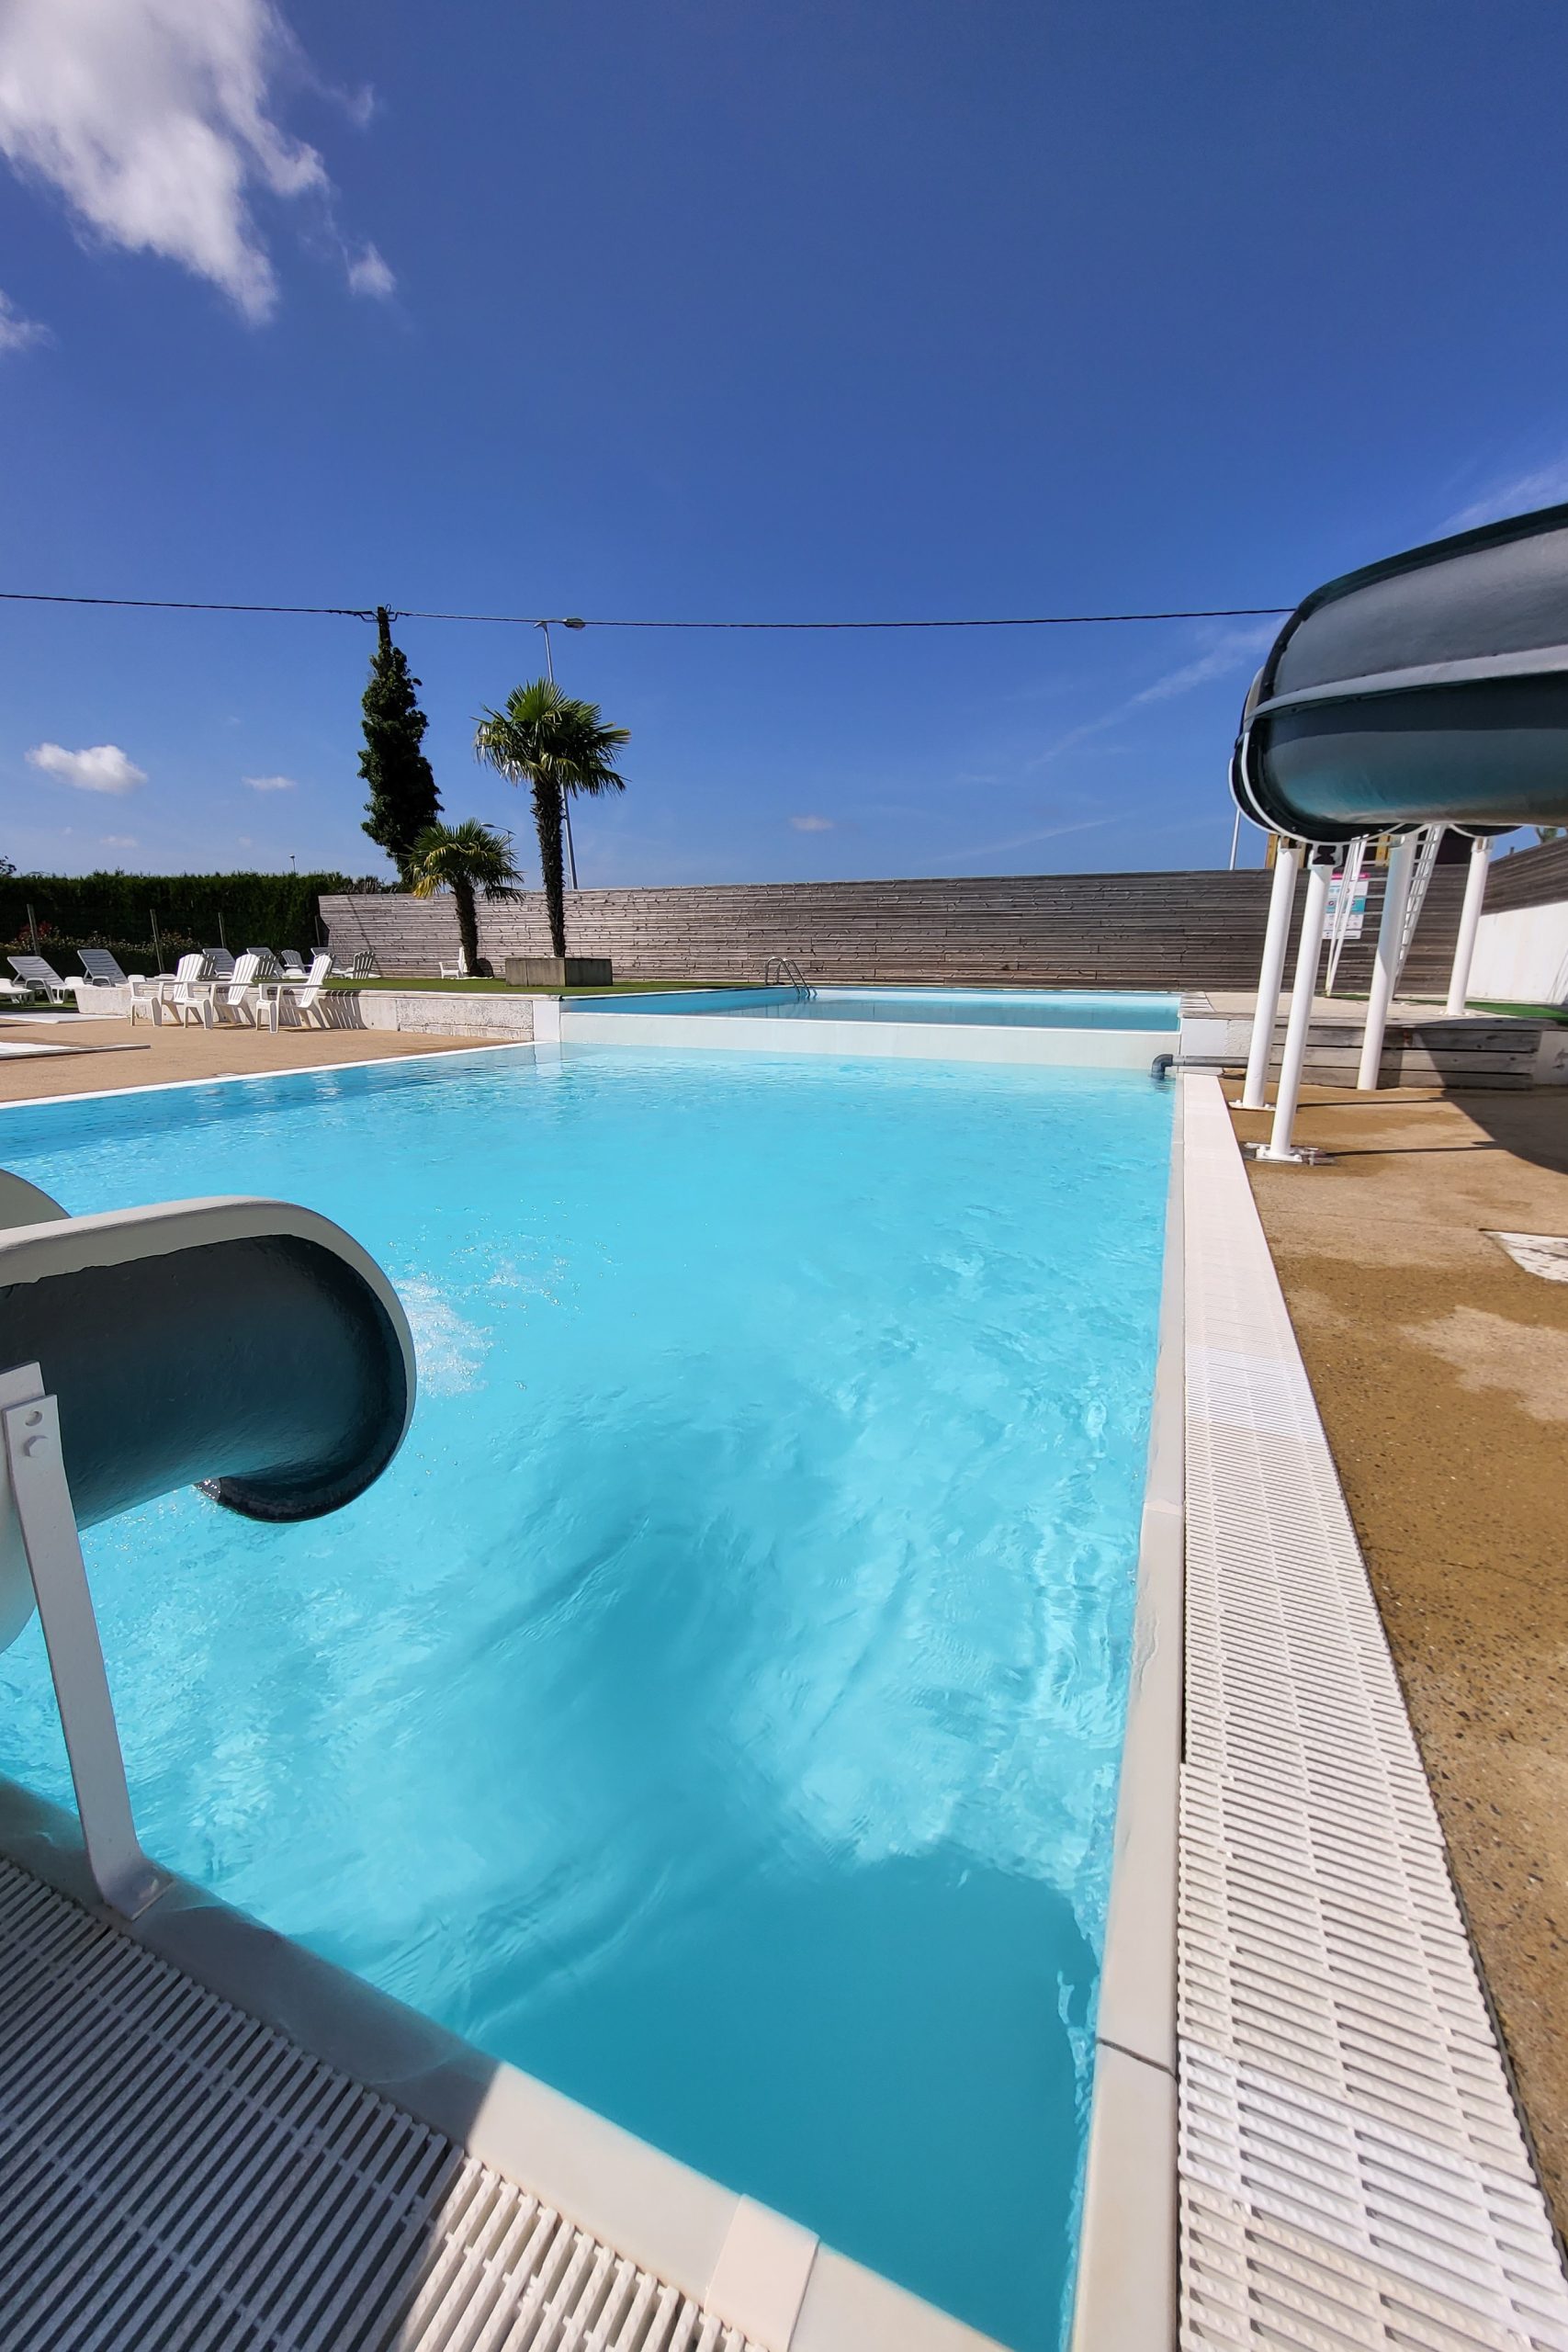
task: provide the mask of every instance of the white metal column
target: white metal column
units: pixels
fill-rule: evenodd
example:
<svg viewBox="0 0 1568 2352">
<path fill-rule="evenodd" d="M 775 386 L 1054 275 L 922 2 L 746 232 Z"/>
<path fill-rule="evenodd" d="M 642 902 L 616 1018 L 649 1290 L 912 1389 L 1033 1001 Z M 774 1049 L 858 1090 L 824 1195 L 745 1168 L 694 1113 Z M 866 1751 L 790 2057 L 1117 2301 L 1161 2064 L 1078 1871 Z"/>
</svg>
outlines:
<svg viewBox="0 0 1568 2352">
<path fill-rule="evenodd" d="M 1490 839 L 1481 838 L 1472 840 L 1468 874 L 1445 1012 L 1450 1017 L 1461 1017 L 1465 1012 L 1470 976 L 1486 886 L 1491 847 Z"/>
<path fill-rule="evenodd" d="M 1387 1017 L 1398 978 L 1406 910 L 1417 852 L 1418 835 L 1404 836 L 1391 849 L 1357 1083 L 1358 1091 L 1377 1091 Z"/>
<path fill-rule="evenodd" d="M 1307 884 L 1294 980 L 1273 1124 L 1269 1144 L 1258 1156 L 1271 1161 L 1292 1161 L 1295 1158 L 1292 1137 L 1301 1085 L 1323 939 L 1333 859 L 1331 851 L 1314 854 L 1307 866 Z"/>
<path fill-rule="evenodd" d="M 1301 843 L 1280 838 L 1278 842 L 1250 1047 L 1241 1102 L 1243 1108 L 1257 1110 L 1266 1107 L 1269 1067 L 1277 1015 L 1296 881 L 1303 854 Z"/>
<path fill-rule="evenodd" d="M 56 1400 L 46 1393 L 38 1364 L 0 1373 L 0 1510 L 12 1511 L 31 1577 L 64 1736 L 87 1859 L 95 1883 L 106 1902 L 130 1919 L 138 1917 L 170 1883 L 145 1857 L 136 1836 L 118 1736 L 62 1458 Z"/>
</svg>

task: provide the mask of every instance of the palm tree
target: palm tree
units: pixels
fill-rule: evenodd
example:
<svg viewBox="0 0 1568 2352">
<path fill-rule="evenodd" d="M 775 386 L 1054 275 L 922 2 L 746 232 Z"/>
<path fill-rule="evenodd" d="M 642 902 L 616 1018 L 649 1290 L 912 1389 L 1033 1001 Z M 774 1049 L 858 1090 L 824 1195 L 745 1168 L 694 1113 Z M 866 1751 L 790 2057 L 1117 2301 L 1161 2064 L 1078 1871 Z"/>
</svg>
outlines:
<svg viewBox="0 0 1568 2352">
<path fill-rule="evenodd" d="M 629 730 L 605 724 L 598 705 L 566 695 L 547 677 L 518 687 L 511 694 L 502 711 L 487 710 L 476 729 L 475 756 L 517 784 L 529 784 L 538 840 L 552 955 L 564 959 L 566 953 L 562 843 L 563 795 L 570 792 L 592 796 L 625 789 L 625 780 L 613 765 L 613 753 L 629 740 Z"/>
<path fill-rule="evenodd" d="M 429 898 L 444 888 L 451 888 L 456 904 L 464 970 L 471 975 L 480 970 L 475 892 L 481 889 L 487 900 L 516 899 L 523 876 L 513 857 L 511 837 L 474 819 L 451 826 L 437 822 L 425 828 L 412 842 L 409 887 L 415 897 Z"/>
</svg>

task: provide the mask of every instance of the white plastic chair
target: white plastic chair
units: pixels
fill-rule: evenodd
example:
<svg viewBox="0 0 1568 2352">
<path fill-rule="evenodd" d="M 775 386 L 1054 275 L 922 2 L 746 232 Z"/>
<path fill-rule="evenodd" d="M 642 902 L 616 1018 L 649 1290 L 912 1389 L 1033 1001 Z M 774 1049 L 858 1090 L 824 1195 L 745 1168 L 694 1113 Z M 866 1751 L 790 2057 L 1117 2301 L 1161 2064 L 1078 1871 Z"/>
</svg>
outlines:
<svg viewBox="0 0 1568 2352">
<path fill-rule="evenodd" d="M 231 953 L 224 947 L 203 951 L 209 976 L 224 982 L 232 978 L 235 968 L 235 960 Z"/>
<path fill-rule="evenodd" d="M 164 1011 L 170 1011 L 182 1027 L 191 1019 L 211 1025 L 211 990 L 203 984 L 207 962 L 205 955 L 197 951 L 179 957 L 173 980 L 161 980 L 154 993 L 145 999 L 136 996 L 132 1002 L 132 1022 L 144 1006 L 154 1022 L 160 1019 Z"/>
<path fill-rule="evenodd" d="M 281 953 L 281 962 L 283 976 L 288 979 L 304 981 L 307 978 L 307 969 L 298 951 L 287 947 Z"/>
<path fill-rule="evenodd" d="M 311 1022 L 322 1026 L 327 1025 L 323 998 L 326 992 L 326 983 L 333 971 L 333 958 L 329 952 L 319 952 L 313 956 L 310 971 L 302 988 L 280 990 L 280 1003 L 290 1008 L 302 1025 Z"/>
<path fill-rule="evenodd" d="M 260 976 L 261 957 L 259 951 L 249 951 L 240 956 L 233 965 L 227 988 L 213 992 L 213 1011 L 220 1023 L 231 1021 L 255 1026 L 265 994 L 256 984 Z"/>
</svg>

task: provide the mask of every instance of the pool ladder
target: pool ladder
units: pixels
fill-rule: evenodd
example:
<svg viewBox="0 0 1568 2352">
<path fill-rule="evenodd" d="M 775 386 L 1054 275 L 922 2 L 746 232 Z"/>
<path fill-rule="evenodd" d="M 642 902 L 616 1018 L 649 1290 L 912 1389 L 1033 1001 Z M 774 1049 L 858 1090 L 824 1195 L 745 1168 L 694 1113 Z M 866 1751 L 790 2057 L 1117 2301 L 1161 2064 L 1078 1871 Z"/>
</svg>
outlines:
<svg viewBox="0 0 1568 2352">
<path fill-rule="evenodd" d="M 812 1001 L 817 992 L 807 980 L 795 958 L 785 956 L 774 956 L 765 960 L 763 986 L 788 984 L 793 988 L 798 1001 Z"/>
</svg>

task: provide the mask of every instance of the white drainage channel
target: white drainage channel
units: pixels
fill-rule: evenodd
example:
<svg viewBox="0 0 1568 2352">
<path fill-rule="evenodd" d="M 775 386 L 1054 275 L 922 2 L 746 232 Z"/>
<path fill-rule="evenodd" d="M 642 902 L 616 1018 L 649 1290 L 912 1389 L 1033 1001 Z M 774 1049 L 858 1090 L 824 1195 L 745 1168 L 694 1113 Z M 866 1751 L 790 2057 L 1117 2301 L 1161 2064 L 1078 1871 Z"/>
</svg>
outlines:
<svg viewBox="0 0 1568 2352">
<path fill-rule="evenodd" d="M 0 2209 L 6 2216 L 0 2274 L 0 2342 L 11 2352 L 756 2352 L 743 2333 L 611 2249 L 411 2115 L 317 2060 L 10 1862 L 0 1860 Z"/>
<path fill-rule="evenodd" d="M 1246 2346 L 1563 2352 L 1568 2346 L 1568 2290 L 1450 1880 L 1437 1818 L 1360 1555 L 1217 1083 L 1190 1078 L 1185 1083 L 1187 1304 L 1187 1691 L 1180 1871 L 1179 2053 L 1183 2352 Z"/>
</svg>

